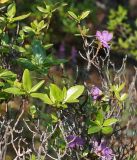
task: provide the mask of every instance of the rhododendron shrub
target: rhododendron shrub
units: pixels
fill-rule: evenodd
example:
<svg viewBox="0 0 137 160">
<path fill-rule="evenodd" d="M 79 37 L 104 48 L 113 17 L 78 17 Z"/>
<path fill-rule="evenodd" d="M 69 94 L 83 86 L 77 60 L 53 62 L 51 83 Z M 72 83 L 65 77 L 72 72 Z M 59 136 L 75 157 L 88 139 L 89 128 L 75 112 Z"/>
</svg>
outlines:
<svg viewBox="0 0 137 160">
<path fill-rule="evenodd" d="M 45 38 L 45 33 L 50 31 L 50 24 L 52 20 L 52 14 L 66 5 L 61 3 L 53 5 L 48 5 L 45 1 L 44 6 L 35 6 L 40 16 L 32 17 L 36 19 L 30 18 L 30 24 L 25 24 L 25 19 L 35 13 L 25 13 L 20 15 L 16 15 L 17 7 L 15 2 L 8 2 L 10 3 L 1 8 L 2 12 L 0 19 L 1 38 L 0 43 L 1 58 L 0 77 L 0 159 L 4 160 L 8 159 L 21 160 L 45 160 L 49 159 L 58 160 L 97 160 L 115 160 L 136 159 L 136 141 L 134 138 L 135 133 L 129 128 L 136 115 L 136 92 L 135 85 L 137 73 L 137 69 L 135 67 L 135 74 L 130 85 L 125 81 L 126 57 L 124 58 L 120 68 L 111 61 L 111 43 L 113 36 L 111 32 L 107 31 L 97 31 L 94 36 L 88 35 L 88 27 L 83 25 L 82 21 L 90 14 L 89 10 L 83 12 L 78 15 L 71 11 L 68 11 L 69 18 L 74 21 L 79 32 L 79 39 L 83 39 L 83 50 L 78 52 L 74 45 L 72 46 L 71 55 L 71 59 L 58 59 L 49 52 L 54 52 L 53 44 L 47 42 Z M 99 78 L 99 84 L 95 78 L 93 84 L 90 83 L 90 75 L 92 79 L 92 70 L 95 70 Z M 61 58 L 65 58 L 64 54 L 65 50 L 63 42 L 59 49 L 60 50 Z M 77 65 L 76 56 L 86 63 L 84 67 Z M 75 74 L 70 73 L 67 65 L 72 65 Z"/>
</svg>

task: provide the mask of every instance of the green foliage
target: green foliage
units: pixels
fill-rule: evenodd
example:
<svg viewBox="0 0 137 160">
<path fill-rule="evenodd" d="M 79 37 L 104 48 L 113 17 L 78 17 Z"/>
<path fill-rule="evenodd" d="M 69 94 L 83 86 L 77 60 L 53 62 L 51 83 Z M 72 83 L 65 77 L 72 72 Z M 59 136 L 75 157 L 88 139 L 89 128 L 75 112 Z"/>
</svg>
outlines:
<svg viewBox="0 0 137 160">
<path fill-rule="evenodd" d="M 53 103 L 50 98 L 49 98 L 47 94 L 39 93 L 32 93 L 31 96 L 35 98 L 37 98 L 41 100 L 45 103 L 50 105 L 54 104 Z"/>
<path fill-rule="evenodd" d="M 123 23 L 126 19 L 127 21 L 127 10 L 121 6 L 118 6 L 118 7 L 117 11 L 116 11 L 112 9 L 111 8 L 109 16 L 108 29 L 111 30 L 115 30 L 119 25 L 123 25 Z"/>
<path fill-rule="evenodd" d="M 15 80 L 17 77 L 17 75 L 10 71 L 5 69 L 0 68 L 0 100 L 5 100 L 9 98 L 9 96 L 5 93 L 3 91 L 4 89 L 13 85 Z"/>
<path fill-rule="evenodd" d="M 24 90 L 29 91 L 31 89 L 32 85 L 32 83 L 29 70 L 26 69 L 23 74 L 22 81 L 23 86 Z"/>
<path fill-rule="evenodd" d="M 12 87 L 4 89 L 3 91 L 7 93 L 13 94 L 16 95 L 29 95 L 34 92 L 35 92 L 44 84 L 44 80 L 43 80 L 39 82 L 35 85 L 32 87 L 32 82 L 29 70 L 27 69 L 25 69 L 22 77 L 22 82 L 17 82 L 15 81 Z"/>
<path fill-rule="evenodd" d="M 25 68 L 26 68 L 32 71 L 34 70 L 39 73 L 42 73 L 43 75 L 47 74 L 49 68 L 52 66 L 67 62 L 67 60 L 61 59 L 57 59 L 52 56 L 53 55 L 48 55 L 47 57 L 46 53 L 46 49 L 44 48 L 47 48 L 52 46 L 52 44 L 49 44 L 44 47 L 39 40 L 33 40 L 31 44 L 32 45 L 25 46 L 28 47 L 24 49 L 24 52 L 29 54 L 31 56 L 24 58 L 20 58 L 16 61 Z"/>
<path fill-rule="evenodd" d="M 84 90 L 84 86 L 76 85 L 78 86 L 74 86 L 67 90 L 66 95 L 65 94 L 64 98 L 65 96 L 64 103 L 71 103 L 78 102 L 77 98 L 82 94 Z"/>
<path fill-rule="evenodd" d="M 112 118 L 105 120 L 103 124 L 103 126 L 109 126 L 117 122 L 117 119 L 113 118 Z"/>
<path fill-rule="evenodd" d="M 27 26 L 25 26 L 23 27 L 23 31 L 29 34 L 33 34 L 37 35 L 41 34 L 41 30 L 45 28 L 47 25 L 48 24 L 44 23 L 44 20 L 41 20 L 39 23 L 37 20 L 33 20 L 35 21 L 31 22 L 30 26 L 31 24 L 31 27 Z"/>
<path fill-rule="evenodd" d="M 75 103 L 80 101 L 76 98 L 79 98 L 82 94 L 84 90 L 84 86 L 80 85 L 77 85 L 72 87 L 67 90 L 65 86 L 62 90 L 58 87 L 58 86 L 54 84 L 50 84 L 49 89 L 49 96 L 48 94 L 38 93 L 32 93 L 31 96 L 35 98 L 37 98 L 41 100 L 45 103 L 49 105 L 51 105 L 58 108 L 62 107 L 63 108 L 67 108 L 67 103 Z"/>
<path fill-rule="evenodd" d="M 68 11 L 68 14 L 78 23 L 82 22 L 80 21 L 84 19 L 89 15 L 90 11 L 85 11 L 81 13 L 82 14 L 77 16 L 74 12 L 70 11 Z"/>
<path fill-rule="evenodd" d="M 8 23 L 12 23 L 18 21 L 20 21 L 30 16 L 30 13 L 15 17 L 16 11 L 16 4 L 14 1 L 13 3 L 9 5 L 7 9 L 7 13 L 4 13 L 6 14 L 2 17 L 0 17 L 2 23 L 4 23 L 4 22 L 8 24 Z"/>
<path fill-rule="evenodd" d="M 0 43 L 1 45 L 0 50 L 2 54 L 3 58 L 5 54 L 10 54 L 12 50 L 16 55 L 16 58 L 11 60 L 9 63 L 13 65 L 13 63 L 16 64 L 16 62 L 21 65 L 21 66 L 30 70 L 34 70 L 39 73 L 41 73 L 45 76 L 47 74 L 48 70 L 51 66 L 60 64 L 65 62 L 67 61 L 62 59 L 60 60 L 56 59 L 52 54 L 47 53 L 47 50 L 52 47 L 53 47 L 53 43 L 48 43 L 45 37 L 45 31 L 46 33 L 50 24 L 50 21 L 53 15 L 53 13 L 66 5 L 65 3 L 56 3 L 56 4 L 49 2 L 44 2 L 45 8 L 44 13 L 47 12 L 45 13 L 49 16 L 43 16 L 42 8 L 38 5 L 36 9 L 36 13 L 40 13 L 39 14 L 41 18 L 37 18 L 37 14 L 35 14 L 35 17 L 33 21 L 28 26 L 26 18 L 29 18 L 34 15 L 29 13 L 28 14 L 24 14 L 20 16 L 16 16 L 16 14 L 19 15 L 17 6 L 18 7 L 15 2 L 10 3 L 3 12 L 3 14 L 0 18 L 1 25 L 0 26 L 0 35 L 1 39 Z M 18 26 L 17 25 L 17 21 L 21 21 Z M 12 37 L 8 35 L 12 33 Z M 14 32 L 18 33 L 15 36 Z M 24 20 L 25 24 L 21 22 Z M 27 43 L 24 42 L 27 41 Z"/>
<path fill-rule="evenodd" d="M 101 132 L 104 134 L 111 134 L 113 131 L 112 125 L 116 123 L 118 120 L 116 118 L 112 118 L 104 119 L 105 118 L 103 112 L 99 111 L 97 114 L 96 119 L 95 121 L 91 121 L 90 124 L 89 128 L 88 129 L 88 134 L 92 134 L 96 133 Z"/>
<path fill-rule="evenodd" d="M 8 70 L 4 69 L 0 69 L 0 79 L 3 79 L 4 81 L 15 80 L 16 78 L 16 74 L 15 74 L 12 72 Z"/>
<path fill-rule="evenodd" d="M 81 77 L 76 80 L 72 80 L 65 70 L 64 63 L 69 61 L 65 59 L 58 59 L 56 54 L 59 52 L 59 45 L 63 40 L 63 44 L 67 42 L 66 52 L 70 52 L 70 45 L 73 44 L 72 33 L 82 36 L 83 40 L 88 36 L 89 40 L 91 36 L 87 34 L 90 30 L 88 27 L 92 26 L 91 19 L 98 24 L 98 23 L 95 13 L 90 14 L 90 9 L 96 10 L 95 1 L 89 0 L 79 2 L 75 1 L 67 0 L 68 6 L 65 0 L 56 3 L 55 0 L 48 0 L 24 1 L 27 4 L 21 5 L 23 1 L 16 1 L 0 0 L 0 6 L 2 3 L 0 19 L 0 91 L 0 119 L 6 118 L 6 124 L 9 128 L 11 122 L 11 127 L 8 131 L 8 137 L 5 144 L 10 144 L 17 153 L 16 148 L 24 139 L 21 151 L 24 151 L 24 155 L 29 154 L 30 155 L 24 158 L 32 160 L 43 159 L 48 158 L 43 154 L 50 153 L 57 158 L 50 157 L 52 159 L 57 159 L 68 158 L 67 156 L 80 159 L 88 156 L 92 156 L 91 149 L 89 152 L 89 143 L 79 147 L 77 143 L 75 149 L 70 148 L 67 154 L 69 146 L 68 143 L 67 136 L 74 133 L 74 135 L 81 136 L 87 143 L 90 138 L 100 138 L 108 134 L 110 137 L 113 132 L 114 126 L 117 127 L 116 123 L 120 121 L 116 117 L 120 117 L 119 113 L 115 117 L 115 113 L 122 111 L 124 102 L 127 98 L 128 94 L 124 92 L 125 82 L 120 85 L 114 84 L 108 87 L 104 93 L 102 90 L 102 96 L 100 100 L 91 98 L 91 94 L 87 85 L 84 83 L 87 88 L 80 84 L 84 82 Z M 127 10 L 120 6 L 119 5 L 118 11 L 112 10 L 110 12 L 108 28 L 115 33 L 120 26 L 123 30 L 121 32 L 121 37 L 117 39 L 117 43 L 113 49 L 117 49 L 121 48 L 129 51 L 130 47 L 131 54 L 135 56 L 136 52 L 135 43 L 137 39 L 137 33 L 135 30 L 134 35 L 131 34 L 132 28 L 128 23 Z M 56 79 L 53 70 L 55 65 L 59 65 L 61 72 L 61 80 Z M 28 139 L 31 137 L 34 144 L 29 145 L 31 147 L 31 153 L 25 152 L 24 148 L 29 144 Z M 23 129 L 16 130 L 17 123 L 21 124 Z M 13 138 L 12 135 L 15 136 L 15 142 L 7 142 L 9 139 Z M 88 48 L 96 49 L 95 45 L 91 43 Z M 88 44 L 88 40 L 84 45 L 85 51 Z M 23 134 L 19 137 L 16 137 L 19 133 Z M 25 135 L 28 131 L 32 134 Z M 3 137 L 3 128 L 1 128 L 2 132 L 1 131 Z M 41 152 L 41 153 L 34 152 L 34 150 Z M 9 138 L 10 133 L 11 134 L 11 138 Z M 17 133 L 11 133 L 12 131 Z M 34 149 L 35 145 L 37 149 Z"/>
<path fill-rule="evenodd" d="M 25 95 L 25 93 L 22 89 L 13 87 L 9 87 L 11 88 L 7 88 L 3 90 L 4 92 L 16 95 Z"/>
<path fill-rule="evenodd" d="M 137 34 L 136 30 L 137 26 L 136 24 L 136 20 L 135 20 L 133 25 L 132 25 L 129 23 L 130 19 L 128 19 L 128 10 L 125 8 L 119 5 L 117 10 L 111 9 L 110 11 L 108 23 L 108 29 L 114 32 L 114 36 L 118 34 L 122 36 L 120 36 L 116 39 L 118 40 L 114 40 L 113 49 L 120 53 L 120 52 L 126 54 L 130 55 L 134 58 L 137 58 L 136 44 L 137 38 Z"/>
<path fill-rule="evenodd" d="M 10 0 L 1 0 L 0 3 L 1 4 L 3 4 L 9 1 Z"/>
<path fill-rule="evenodd" d="M 122 84 L 118 86 L 119 85 L 112 85 L 111 87 L 111 91 L 114 92 L 115 95 L 118 101 L 122 102 L 126 100 L 124 99 L 126 99 L 128 95 L 125 93 L 121 94 L 121 91 L 124 89 L 125 83 L 122 83 Z"/>
</svg>

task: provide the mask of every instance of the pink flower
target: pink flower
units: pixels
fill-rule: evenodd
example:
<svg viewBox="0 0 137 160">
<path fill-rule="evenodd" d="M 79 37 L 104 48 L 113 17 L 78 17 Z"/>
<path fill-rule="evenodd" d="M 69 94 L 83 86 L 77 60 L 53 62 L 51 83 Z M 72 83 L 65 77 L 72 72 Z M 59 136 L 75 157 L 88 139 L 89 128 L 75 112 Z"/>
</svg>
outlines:
<svg viewBox="0 0 137 160">
<path fill-rule="evenodd" d="M 103 32 L 97 31 L 96 34 L 97 39 L 102 43 L 103 47 L 109 48 L 108 42 L 113 38 L 113 34 L 108 32 L 109 31 L 101 31 Z"/>
<path fill-rule="evenodd" d="M 94 153 L 102 159 L 100 160 L 111 160 L 115 157 L 114 156 L 112 149 L 106 146 L 106 143 L 103 141 L 100 142 L 102 143 L 98 143 L 96 140 L 93 144 Z"/>
<path fill-rule="evenodd" d="M 102 98 L 103 94 L 102 92 L 98 87 L 94 86 L 93 86 L 90 91 L 91 97 L 92 95 L 93 100 L 100 100 Z"/>
</svg>

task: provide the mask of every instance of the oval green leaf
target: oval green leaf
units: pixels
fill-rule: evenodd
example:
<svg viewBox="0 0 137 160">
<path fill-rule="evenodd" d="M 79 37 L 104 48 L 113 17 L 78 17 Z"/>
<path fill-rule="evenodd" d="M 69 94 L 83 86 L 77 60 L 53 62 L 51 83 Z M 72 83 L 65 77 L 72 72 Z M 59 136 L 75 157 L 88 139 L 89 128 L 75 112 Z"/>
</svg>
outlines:
<svg viewBox="0 0 137 160">
<path fill-rule="evenodd" d="M 102 127 L 96 126 L 92 126 L 92 127 L 88 129 L 88 134 L 93 134 L 99 132 L 100 132 L 101 128 Z"/>
<path fill-rule="evenodd" d="M 33 93 L 32 92 L 31 97 L 40 99 L 41 100 L 45 103 L 50 105 L 54 104 L 53 103 L 50 98 L 49 98 L 47 94 L 39 93 Z"/>
<path fill-rule="evenodd" d="M 102 129 L 102 133 L 105 134 L 111 134 L 113 132 L 113 128 L 109 126 L 110 127 L 103 127 Z"/>
<path fill-rule="evenodd" d="M 13 18 L 15 16 L 16 12 L 16 5 L 17 4 L 13 3 L 8 6 L 6 15 L 10 18 Z"/>
<path fill-rule="evenodd" d="M 80 16 L 80 20 L 83 20 L 84 19 L 89 15 L 90 11 L 84 11 L 86 12 L 82 12 L 82 14 Z"/>
<path fill-rule="evenodd" d="M 74 12 L 70 11 L 68 11 L 68 13 L 73 19 L 77 20 L 78 18 Z"/>
<path fill-rule="evenodd" d="M 35 92 L 43 85 L 45 81 L 43 80 L 41 81 L 31 88 L 30 93 Z"/>
<path fill-rule="evenodd" d="M 103 124 L 103 126 L 108 126 L 112 125 L 118 121 L 118 120 L 114 118 L 110 118 L 110 119 L 105 120 Z"/>
<path fill-rule="evenodd" d="M 67 103 L 73 103 L 73 101 L 76 102 L 78 97 L 82 95 L 80 94 L 82 94 L 84 90 L 84 86 L 80 85 L 75 85 L 77 86 L 74 86 L 69 89 L 68 89 L 66 98 L 65 98 L 64 102 Z"/>
<path fill-rule="evenodd" d="M 27 91 L 31 91 L 30 90 L 32 86 L 32 83 L 29 70 L 27 69 L 25 69 L 23 75 L 22 80 L 23 84 L 23 88 Z"/>
<path fill-rule="evenodd" d="M 12 19 L 12 22 L 19 21 L 24 19 L 30 16 L 31 13 L 29 13 L 27 14 L 15 17 Z"/>
<path fill-rule="evenodd" d="M 52 101 L 52 102 L 56 103 L 54 102 L 59 102 L 63 101 L 64 98 L 62 90 L 56 85 L 54 84 L 50 84 L 50 88 L 49 86 L 50 90 L 50 98 Z"/>
<path fill-rule="evenodd" d="M 99 111 L 97 114 L 96 121 L 99 121 L 100 123 L 100 125 L 102 125 L 104 120 L 104 117 L 103 112 Z"/>
<path fill-rule="evenodd" d="M 4 89 L 3 91 L 11 94 L 18 95 L 24 95 L 26 93 L 22 91 L 18 88 L 12 87 L 10 88 Z"/>
</svg>

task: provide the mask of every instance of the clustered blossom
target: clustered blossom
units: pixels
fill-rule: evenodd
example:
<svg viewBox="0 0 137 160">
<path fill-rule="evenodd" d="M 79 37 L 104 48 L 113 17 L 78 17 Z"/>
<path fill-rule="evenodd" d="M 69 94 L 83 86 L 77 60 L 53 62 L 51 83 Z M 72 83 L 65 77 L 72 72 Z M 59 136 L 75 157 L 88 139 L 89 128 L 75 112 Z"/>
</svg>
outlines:
<svg viewBox="0 0 137 160">
<path fill-rule="evenodd" d="M 103 95 L 102 91 L 97 87 L 95 86 L 93 86 L 90 91 L 91 97 L 92 95 L 93 100 L 100 100 Z"/>
<path fill-rule="evenodd" d="M 77 147 L 85 145 L 84 144 L 84 142 L 82 138 L 75 135 L 70 135 L 67 137 L 68 143 L 68 147 L 72 149 Z"/>
<path fill-rule="evenodd" d="M 109 44 L 108 44 L 111 40 L 113 38 L 113 34 L 108 32 L 109 31 L 101 31 L 103 32 L 97 31 L 96 34 L 97 39 L 102 43 L 103 47 L 109 48 Z"/>
<path fill-rule="evenodd" d="M 93 145 L 94 152 L 97 156 L 101 158 L 101 160 L 113 160 L 114 156 L 112 149 L 106 146 L 106 143 L 103 141 L 101 141 L 100 145 L 96 140 Z"/>
</svg>

